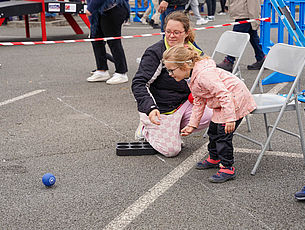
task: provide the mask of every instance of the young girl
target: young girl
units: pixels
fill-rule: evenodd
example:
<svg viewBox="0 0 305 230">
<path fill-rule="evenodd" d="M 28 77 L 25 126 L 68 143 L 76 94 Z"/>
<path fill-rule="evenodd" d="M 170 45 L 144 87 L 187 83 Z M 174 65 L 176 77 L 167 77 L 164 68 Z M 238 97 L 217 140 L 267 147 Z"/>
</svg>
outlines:
<svg viewBox="0 0 305 230">
<path fill-rule="evenodd" d="M 202 162 L 197 163 L 197 169 L 221 168 L 218 173 L 208 179 L 212 182 L 219 183 L 234 179 L 236 175 L 235 170 L 232 166 L 234 162 L 232 141 L 233 133 L 241 122 L 244 117 L 256 108 L 255 102 L 251 94 L 244 83 L 239 78 L 224 70 L 216 67 L 215 61 L 208 57 L 201 57 L 193 50 L 190 47 L 177 45 L 163 53 L 163 61 L 169 73 L 177 82 L 191 77 L 189 84 L 194 100 L 194 104 L 191 117 L 187 126 L 181 130 L 181 135 L 186 136 L 192 133 L 197 127 L 206 105 L 213 110 L 213 115 L 208 129 L 209 141 L 208 147 L 209 157 Z"/>
</svg>

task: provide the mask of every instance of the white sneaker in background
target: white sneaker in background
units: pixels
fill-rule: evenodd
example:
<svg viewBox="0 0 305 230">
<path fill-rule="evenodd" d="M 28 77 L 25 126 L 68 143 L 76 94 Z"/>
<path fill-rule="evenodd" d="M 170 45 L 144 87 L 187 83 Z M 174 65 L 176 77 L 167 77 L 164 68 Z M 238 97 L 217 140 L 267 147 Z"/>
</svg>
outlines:
<svg viewBox="0 0 305 230">
<path fill-rule="evenodd" d="M 92 82 L 107 81 L 110 77 L 109 72 L 107 71 L 94 71 L 94 73 L 88 78 L 87 79 L 88 82 Z"/>
<path fill-rule="evenodd" d="M 216 14 L 218 15 L 226 15 L 226 12 L 223 12 L 221 11 Z"/>
<path fill-rule="evenodd" d="M 200 19 L 196 21 L 196 25 L 201 25 L 209 23 L 207 22 L 209 21 L 203 18 Z"/>
<path fill-rule="evenodd" d="M 126 73 L 125 74 L 115 73 L 114 72 L 113 77 L 106 81 L 107 84 L 111 84 L 111 85 L 123 83 L 128 82 L 128 77 Z"/>
<path fill-rule="evenodd" d="M 210 21 L 215 21 L 215 16 L 207 16 L 207 20 Z"/>
<path fill-rule="evenodd" d="M 145 18 L 143 16 L 140 20 L 142 24 L 148 24 Z"/>
</svg>

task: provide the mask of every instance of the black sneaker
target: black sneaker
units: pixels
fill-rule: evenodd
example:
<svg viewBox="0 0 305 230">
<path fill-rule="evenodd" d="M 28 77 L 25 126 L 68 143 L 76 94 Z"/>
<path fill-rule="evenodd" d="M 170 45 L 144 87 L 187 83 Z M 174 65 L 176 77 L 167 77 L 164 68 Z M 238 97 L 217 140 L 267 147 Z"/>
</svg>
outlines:
<svg viewBox="0 0 305 230">
<path fill-rule="evenodd" d="M 305 185 L 300 192 L 295 193 L 295 198 L 298 200 L 302 200 L 300 201 L 305 200 Z"/>
<path fill-rule="evenodd" d="M 209 157 L 206 160 L 198 162 L 196 166 L 196 169 L 202 170 L 206 169 L 215 168 L 219 168 L 219 166 L 220 160 L 214 160 Z"/>
<path fill-rule="evenodd" d="M 221 68 L 229 72 L 232 72 L 233 68 L 233 63 L 232 63 L 226 59 L 225 58 L 222 62 L 216 65 L 218 68 Z"/>
<path fill-rule="evenodd" d="M 260 61 L 258 61 L 252 64 L 253 65 L 248 65 L 247 68 L 249 70 L 260 70 L 260 69 L 262 66 L 265 60 L 265 58 L 264 58 Z"/>
<path fill-rule="evenodd" d="M 213 183 L 221 183 L 225 182 L 229 180 L 235 179 L 236 176 L 235 169 L 234 167 L 230 167 L 226 168 L 227 167 L 220 166 L 220 169 L 217 174 L 214 175 L 209 178 L 209 181 Z"/>
<path fill-rule="evenodd" d="M 154 24 L 152 25 L 153 29 L 161 29 L 161 26 L 158 24 Z"/>
<path fill-rule="evenodd" d="M 148 21 L 148 24 L 153 27 L 154 23 L 155 24 L 153 19 L 152 19 Z"/>
</svg>

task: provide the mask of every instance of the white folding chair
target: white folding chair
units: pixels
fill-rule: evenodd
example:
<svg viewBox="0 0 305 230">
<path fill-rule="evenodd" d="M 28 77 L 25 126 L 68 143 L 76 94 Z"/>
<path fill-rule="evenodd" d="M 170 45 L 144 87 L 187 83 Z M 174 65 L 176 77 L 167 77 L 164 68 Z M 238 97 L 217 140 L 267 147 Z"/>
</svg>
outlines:
<svg viewBox="0 0 305 230">
<path fill-rule="evenodd" d="M 300 138 L 303 154 L 305 160 L 305 147 L 303 130 L 303 126 L 301 118 L 301 106 L 298 100 L 298 95 L 300 91 L 299 83 L 302 71 L 305 64 L 305 47 L 301 47 L 278 43 L 271 48 L 266 58 L 250 91 L 252 93 L 254 97 L 257 107 L 251 114 L 263 114 L 267 136 L 265 142 L 261 143 L 249 137 L 240 134 L 236 132 L 236 135 L 254 143 L 261 145 L 262 149 L 250 174 L 254 175 L 266 150 L 271 150 L 271 139 L 275 131 L 278 130 L 296 137 Z M 291 84 L 287 97 L 280 96 L 280 95 L 264 93 L 261 77 L 265 69 L 295 77 L 295 80 Z M 299 135 L 277 127 L 281 118 L 286 111 L 292 111 L 295 110 L 299 129 Z M 267 119 L 267 114 L 278 112 L 278 115 L 274 124 L 275 125 L 269 125 Z M 253 91 L 259 86 L 260 94 L 253 94 Z M 272 128 L 271 131 L 268 129 Z"/>
<path fill-rule="evenodd" d="M 215 48 L 211 57 L 213 59 L 215 58 L 216 54 L 220 53 L 219 54 L 232 56 L 236 58 L 235 64 L 232 73 L 237 76 L 242 80 L 243 80 L 241 73 L 239 64 L 242 56 L 246 47 L 248 42 L 249 42 L 250 36 L 248 33 L 244 33 L 231 31 L 225 31 L 221 36 Z M 247 125 L 249 133 L 251 130 L 251 126 L 248 117 L 246 117 Z M 207 137 L 207 131 L 209 130 L 206 130 L 204 135 L 203 136 L 204 138 Z"/>
<path fill-rule="evenodd" d="M 242 79 L 240 68 L 239 66 L 241 58 L 243 54 L 248 42 L 249 42 L 250 36 L 248 33 L 244 33 L 231 31 L 225 31 L 221 36 L 219 40 L 211 57 L 214 59 L 214 58 L 217 52 L 218 53 L 231 56 L 236 58 L 235 64 L 232 73 Z"/>
</svg>

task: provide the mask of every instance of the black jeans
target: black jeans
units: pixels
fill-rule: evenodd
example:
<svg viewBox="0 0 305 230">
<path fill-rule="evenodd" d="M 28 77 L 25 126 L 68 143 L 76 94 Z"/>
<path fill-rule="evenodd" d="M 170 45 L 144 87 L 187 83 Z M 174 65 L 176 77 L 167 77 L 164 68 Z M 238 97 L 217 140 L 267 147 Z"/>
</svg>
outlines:
<svg viewBox="0 0 305 230">
<path fill-rule="evenodd" d="M 215 15 L 216 7 L 216 0 L 206 0 L 207 8 L 208 12 L 208 16 L 213 16 Z"/>
<path fill-rule="evenodd" d="M 227 134 L 225 132 L 225 124 L 217 124 L 211 121 L 209 127 L 208 131 L 209 141 L 208 148 L 209 154 L 211 159 L 216 160 L 220 160 L 220 162 L 223 166 L 227 167 L 231 167 L 233 165 L 234 161 L 233 150 L 233 146 L 232 141 L 234 132 Z M 242 118 L 235 122 L 236 123 L 235 127 L 235 131 L 240 124 L 242 120 Z"/>
<path fill-rule="evenodd" d="M 261 61 L 265 56 L 264 51 L 263 53 L 262 47 L 259 42 L 260 42 L 259 35 L 258 37 L 257 30 L 252 29 L 251 23 L 244 23 L 246 24 L 242 24 L 234 25 L 233 30 L 233 31 L 247 33 L 250 35 L 250 42 L 253 48 L 255 53 L 255 57 L 257 61 Z M 227 60 L 231 62 L 232 63 L 234 63 L 235 59 L 234 57 L 228 56 L 227 55 Z M 236 19 L 235 22 L 246 20 L 248 20 L 248 18 L 244 19 Z"/>
<path fill-rule="evenodd" d="M 226 2 L 226 0 L 220 0 L 221 10 L 221 12 L 225 12 L 226 8 L 225 6 Z"/>
<path fill-rule="evenodd" d="M 104 12 L 100 17 L 100 31 L 96 35 L 96 37 L 117 37 L 121 36 L 121 31 L 122 25 L 125 19 L 128 12 L 124 7 L 118 5 L 113 8 Z M 108 40 L 107 43 L 113 56 L 115 67 L 115 72 L 120 73 L 124 73 L 128 72 L 126 59 L 124 51 L 122 44 L 121 39 Z M 97 67 L 98 70 L 108 70 L 108 66 L 107 63 L 105 41 L 97 41 L 92 43 Z"/>
</svg>

